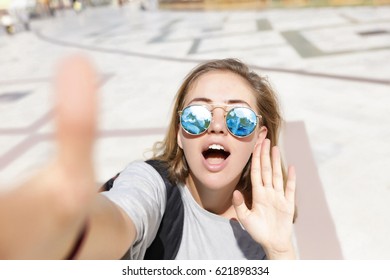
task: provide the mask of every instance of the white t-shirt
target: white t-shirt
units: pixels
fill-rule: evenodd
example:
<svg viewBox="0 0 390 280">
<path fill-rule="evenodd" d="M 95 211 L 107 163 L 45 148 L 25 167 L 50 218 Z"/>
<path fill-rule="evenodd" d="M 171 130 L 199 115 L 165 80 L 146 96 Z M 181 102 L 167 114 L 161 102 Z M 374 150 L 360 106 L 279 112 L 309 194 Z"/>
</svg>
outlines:
<svg viewBox="0 0 390 280">
<path fill-rule="evenodd" d="M 265 254 L 260 245 L 256 243 L 237 221 L 227 219 L 207 211 L 198 205 L 185 185 L 178 185 L 184 206 L 184 220 L 182 241 L 176 259 L 247 259 L 265 259 Z M 136 240 L 130 251 L 130 259 L 143 259 L 146 250 L 154 240 L 166 207 L 166 188 L 162 178 L 154 168 L 145 162 L 135 162 L 128 165 L 115 181 L 112 190 L 102 193 L 122 208 L 129 216 L 135 225 L 137 232 Z"/>
</svg>

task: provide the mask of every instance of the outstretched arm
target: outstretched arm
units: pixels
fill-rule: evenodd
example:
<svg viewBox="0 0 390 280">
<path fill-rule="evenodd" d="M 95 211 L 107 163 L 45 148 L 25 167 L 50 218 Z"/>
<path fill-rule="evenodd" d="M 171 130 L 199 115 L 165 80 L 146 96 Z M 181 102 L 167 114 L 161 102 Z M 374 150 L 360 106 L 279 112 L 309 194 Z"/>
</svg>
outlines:
<svg viewBox="0 0 390 280">
<path fill-rule="evenodd" d="M 19 187 L 7 193 L 0 194 L 0 259 L 61 259 L 66 257 L 72 250 L 82 230 L 86 228 L 86 234 L 77 257 L 92 259 L 97 258 L 120 258 L 134 241 L 136 233 L 133 223 L 123 211 L 113 203 L 104 197 L 97 194 L 93 165 L 93 146 L 96 130 L 97 108 L 97 76 L 90 62 L 82 56 L 73 56 L 62 63 L 59 69 L 55 84 L 56 98 L 56 139 L 57 153 L 48 165 L 32 178 Z"/>
<path fill-rule="evenodd" d="M 233 195 L 233 203 L 239 219 L 242 224 L 255 241 L 262 245 L 269 259 L 296 259 L 296 254 L 292 242 L 293 221 L 295 205 L 295 185 L 296 179 L 294 167 L 289 167 L 287 181 L 285 189 L 284 186 L 279 149 L 276 146 L 272 148 L 272 159 L 270 155 L 270 141 L 266 138 L 262 144 L 256 146 L 253 155 L 251 169 L 252 191 L 253 200 L 251 209 L 247 208 L 242 195 L 239 191 L 235 191 Z"/>
</svg>

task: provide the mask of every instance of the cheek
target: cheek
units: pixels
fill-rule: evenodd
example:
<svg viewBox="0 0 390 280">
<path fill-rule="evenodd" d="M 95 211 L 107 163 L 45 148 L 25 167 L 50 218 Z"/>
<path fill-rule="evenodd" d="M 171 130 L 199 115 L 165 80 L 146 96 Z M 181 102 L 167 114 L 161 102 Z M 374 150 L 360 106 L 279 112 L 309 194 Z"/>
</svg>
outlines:
<svg viewBox="0 0 390 280">
<path fill-rule="evenodd" d="M 247 162 L 250 158 L 253 152 L 256 142 L 256 140 L 254 140 L 247 143 L 244 144 L 246 145 L 240 145 L 240 147 L 238 147 L 237 159 L 240 160 L 241 164 L 246 164 Z"/>
<path fill-rule="evenodd" d="M 180 148 L 186 151 L 189 150 L 193 149 L 193 148 L 196 143 L 196 141 L 195 141 L 197 136 L 193 136 L 188 134 L 184 132 L 182 128 L 180 128 L 177 137 L 177 141 Z"/>
<path fill-rule="evenodd" d="M 194 158 L 198 152 L 197 146 L 196 137 L 183 133 L 181 129 L 178 134 L 178 144 L 181 149 L 182 149 L 187 161 L 187 162 Z"/>
</svg>

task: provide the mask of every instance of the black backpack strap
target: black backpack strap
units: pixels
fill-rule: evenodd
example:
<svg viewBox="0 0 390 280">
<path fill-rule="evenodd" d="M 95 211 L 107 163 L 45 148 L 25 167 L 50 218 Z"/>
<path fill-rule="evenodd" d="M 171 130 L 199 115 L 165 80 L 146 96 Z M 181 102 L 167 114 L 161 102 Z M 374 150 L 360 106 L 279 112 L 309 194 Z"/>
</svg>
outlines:
<svg viewBox="0 0 390 280">
<path fill-rule="evenodd" d="M 174 260 L 180 247 L 182 237 L 184 220 L 184 208 L 179 188 L 177 187 L 175 183 L 171 182 L 168 178 L 167 166 L 165 162 L 154 160 L 145 161 L 154 168 L 160 175 L 165 183 L 167 195 L 167 199 L 165 211 L 155 238 L 146 251 L 144 259 L 153 260 Z M 120 173 L 118 174 L 106 182 L 100 189 L 100 191 L 108 191 L 113 187 L 113 183 Z M 126 259 L 128 252 L 127 252 L 122 259 Z"/>
<path fill-rule="evenodd" d="M 106 182 L 99 188 L 99 192 L 108 191 L 112 188 L 115 180 L 120 174 L 121 173 L 117 173 L 117 174 Z"/>
<path fill-rule="evenodd" d="M 184 208 L 179 189 L 176 184 L 172 182 L 168 179 L 168 175 L 166 163 L 156 160 L 148 160 L 146 162 L 156 169 L 163 179 L 167 190 L 167 197 L 166 208 L 156 236 L 154 240 L 146 252 L 144 259 L 155 260 L 159 259 L 166 260 L 170 260 L 175 259 L 176 256 L 180 247 L 182 237 L 184 220 Z"/>
</svg>

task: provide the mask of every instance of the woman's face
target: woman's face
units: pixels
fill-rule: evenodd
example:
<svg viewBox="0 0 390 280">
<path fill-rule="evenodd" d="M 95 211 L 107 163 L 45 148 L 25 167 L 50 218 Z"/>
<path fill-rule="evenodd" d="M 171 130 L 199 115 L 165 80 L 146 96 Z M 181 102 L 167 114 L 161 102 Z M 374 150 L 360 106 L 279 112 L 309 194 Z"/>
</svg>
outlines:
<svg viewBox="0 0 390 280">
<path fill-rule="evenodd" d="M 210 109 L 215 108 L 213 111 L 212 121 L 207 131 L 200 135 L 195 136 L 189 134 L 180 127 L 177 137 L 179 146 L 183 149 L 190 171 L 191 181 L 211 189 L 219 189 L 228 187 L 235 188 L 241 176 L 242 172 L 250 157 L 257 141 L 261 142 L 266 136 L 267 132 L 267 128 L 257 126 L 255 132 L 244 138 L 238 138 L 229 133 L 225 123 L 225 111 L 220 106 L 228 110 L 235 106 L 244 107 L 249 107 L 259 114 L 256 105 L 256 99 L 250 87 L 244 79 L 238 75 L 228 71 L 213 71 L 202 75 L 197 79 L 188 92 L 184 103 L 184 107 L 195 104 L 200 105 L 205 105 Z"/>
</svg>

